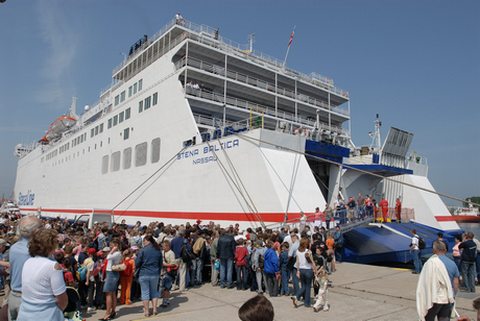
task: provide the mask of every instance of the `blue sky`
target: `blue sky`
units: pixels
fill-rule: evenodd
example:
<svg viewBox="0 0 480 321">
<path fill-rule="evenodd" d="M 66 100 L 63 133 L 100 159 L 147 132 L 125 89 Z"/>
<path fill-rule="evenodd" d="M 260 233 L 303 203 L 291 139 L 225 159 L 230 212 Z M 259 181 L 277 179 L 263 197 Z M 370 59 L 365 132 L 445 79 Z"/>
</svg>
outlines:
<svg viewBox="0 0 480 321">
<path fill-rule="evenodd" d="M 141 1 L 110 0 L 56 1 L 21 1 L 7 0 L 0 8 L 0 195 L 9 196 L 13 189 L 16 167 L 13 151 L 16 144 L 38 140 L 53 120 L 68 109 L 73 95 L 78 97 L 78 109 L 97 100 L 100 91 L 109 85 L 112 69 L 120 63 L 129 46 L 144 34 L 153 35 L 179 11 L 187 20 L 219 28 L 222 35 L 240 43 L 247 43 L 247 34 L 254 32 L 256 37 L 255 49 L 283 60 L 292 26 L 297 26 L 287 65 L 305 73 L 316 72 L 333 78 L 338 87 L 350 91 L 353 139 L 357 145 L 370 144 L 368 133 L 372 128 L 375 114 L 379 113 L 383 122 L 383 137 L 391 126 L 415 132 L 413 149 L 428 158 L 431 181 L 438 191 L 460 197 L 480 195 L 480 110 L 478 100 L 480 77 L 480 2 L 431 0 L 417 1 L 394 0 L 308 1 Z"/>
</svg>

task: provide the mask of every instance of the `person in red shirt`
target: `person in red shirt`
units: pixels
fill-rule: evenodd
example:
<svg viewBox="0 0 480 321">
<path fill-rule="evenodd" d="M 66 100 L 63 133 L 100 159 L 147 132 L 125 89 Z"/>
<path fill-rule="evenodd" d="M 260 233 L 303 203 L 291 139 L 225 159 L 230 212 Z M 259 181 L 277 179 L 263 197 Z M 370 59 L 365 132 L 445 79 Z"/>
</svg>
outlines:
<svg viewBox="0 0 480 321">
<path fill-rule="evenodd" d="M 131 299 L 131 289 L 135 268 L 135 263 L 132 257 L 132 252 L 128 249 L 123 252 L 124 259 L 122 263 L 126 264 L 126 269 L 120 272 L 120 279 L 121 289 L 120 304 L 125 304 L 129 305 L 132 304 Z"/>
<path fill-rule="evenodd" d="M 244 290 L 248 289 L 247 279 L 248 277 L 247 273 L 248 261 L 248 256 L 249 254 L 247 249 L 244 245 L 244 240 L 239 238 L 238 243 L 235 252 L 235 264 L 237 276 L 237 290 Z"/>
<path fill-rule="evenodd" d="M 387 222 L 388 212 L 388 205 L 389 207 L 388 201 L 384 198 L 386 197 L 382 197 L 382 198 L 379 204 L 380 207 L 382 212 L 383 222 L 385 223 Z"/>
<path fill-rule="evenodd" d="M 402 204 L 400 198 L 397 198 L 396 201 L 395 210 L 396 218 L 398 223 L 401 223 L 401 218 Z"/>
</svg>

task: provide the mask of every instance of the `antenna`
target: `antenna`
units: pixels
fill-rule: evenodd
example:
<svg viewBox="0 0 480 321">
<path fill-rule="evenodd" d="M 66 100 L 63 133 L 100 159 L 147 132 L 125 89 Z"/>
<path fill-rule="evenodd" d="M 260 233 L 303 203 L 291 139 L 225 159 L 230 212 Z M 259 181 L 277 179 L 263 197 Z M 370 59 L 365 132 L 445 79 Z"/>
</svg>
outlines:
<svg viewBox="0 0 480 321">
<path fill-rule="evenodd" d="M 72 102 L 69 110 L 69 114 L 70 116 L 76 118 L 74 119 L 78 119 L 78 115 L 76 113 L 76 109 L 77 97 L 72 97 Z"/>
<path fill-rule="evenodd" d="M 369 148 L 375 152 L 379 152 L 381 148 L 381 134 L 380 129 L 382 125 L 382 123 L 379 117 L 379 115 L 377 112 L 376 117 L 376 118 L 374 122 L 374 132 L 369 132 L 369 136 L 373 139 L 372 140 L 371 144 Z"/>
<path fill-rule="evenodd" d="M 255 39 L 255 35 L 256 34 L 252 33 L 248 35 L 249 45 L 249 51 L 252 52 L 253 52 L 253 46 Z"/>
</svg>

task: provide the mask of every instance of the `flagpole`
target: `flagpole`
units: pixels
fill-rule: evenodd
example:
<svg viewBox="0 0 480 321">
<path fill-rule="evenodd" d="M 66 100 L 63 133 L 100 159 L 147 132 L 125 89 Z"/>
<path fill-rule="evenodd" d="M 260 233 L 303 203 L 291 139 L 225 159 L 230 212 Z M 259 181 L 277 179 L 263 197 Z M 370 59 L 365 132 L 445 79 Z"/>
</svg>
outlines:
<svg viewBox="0 0 480 321">
<path fill-rule="evenodd" d="M 283 69 L 285 69 L 286 63 L 288 56 L 290 47 L 293 40 L 294 33 L 296 26 L 296 24 L 293 28 L 293 31 L 292 31 L 288 47 L 287 48 L 286 54 L 285 57 L 283 64 Z"/>
</svg>

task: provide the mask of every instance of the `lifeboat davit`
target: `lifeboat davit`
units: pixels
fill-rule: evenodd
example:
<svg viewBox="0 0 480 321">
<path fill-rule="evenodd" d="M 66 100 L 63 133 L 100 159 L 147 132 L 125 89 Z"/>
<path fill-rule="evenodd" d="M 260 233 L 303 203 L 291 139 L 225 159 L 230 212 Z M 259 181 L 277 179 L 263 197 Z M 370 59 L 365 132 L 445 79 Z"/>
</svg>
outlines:
<svg viewBox="0 0 480 321">
<path fill-rule="evenodd" d="M 41 142 L 51 142 L 57 140 L 61 137 L 63 133 L 71 128 L 75 125 L 77 120 L 73 117 L 68 115 L 63 115 L 59 117 L 53 122 L 52 122 L 46 134 L 40 141 Z"/>
</svg>

